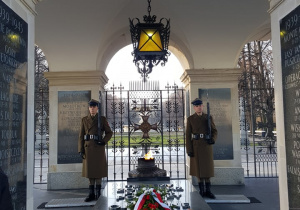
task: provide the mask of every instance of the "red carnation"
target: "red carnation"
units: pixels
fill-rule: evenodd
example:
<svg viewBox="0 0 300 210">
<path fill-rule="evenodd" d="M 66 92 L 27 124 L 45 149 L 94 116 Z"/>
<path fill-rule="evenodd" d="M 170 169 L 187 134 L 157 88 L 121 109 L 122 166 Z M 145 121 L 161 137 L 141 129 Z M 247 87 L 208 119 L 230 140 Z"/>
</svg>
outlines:
<svg viewBox="0 0 300 210">
<path fill-rule="evenodd" d="M 151 210 L 152 209 L 156 207 L 152 204 L 150 203 L 149 202 L 148 206 Z"/>
</svg>

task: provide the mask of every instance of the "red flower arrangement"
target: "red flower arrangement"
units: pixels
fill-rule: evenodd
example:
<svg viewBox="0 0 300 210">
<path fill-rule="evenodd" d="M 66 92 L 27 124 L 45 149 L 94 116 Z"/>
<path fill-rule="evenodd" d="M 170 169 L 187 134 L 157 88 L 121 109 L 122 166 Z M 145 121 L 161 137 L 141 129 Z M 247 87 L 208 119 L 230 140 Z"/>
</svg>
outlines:
<svg viewBox="0 0 300 210">
<path fill-rule="evenodd" d="M 167 188 L 162 188 L 158 189 L 152 188 L 146 188 L 144 187 L 139 190 L 135 195 L 135 197 L 133 201 L 127 201 L 128 203 L 127 207 L 131 210 L 172 210 L 173 208 L 164 203 L 163 200 L 167 194 Z"/>
</svg>

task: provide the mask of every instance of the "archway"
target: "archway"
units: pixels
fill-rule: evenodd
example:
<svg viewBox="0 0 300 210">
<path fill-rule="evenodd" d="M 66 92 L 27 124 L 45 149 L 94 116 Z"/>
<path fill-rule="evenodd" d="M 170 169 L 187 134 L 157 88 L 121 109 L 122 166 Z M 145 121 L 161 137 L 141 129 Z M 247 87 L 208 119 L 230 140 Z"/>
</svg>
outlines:
<svg viewBox="0 0 300 210">
<path fill-rule="evenodd" d="M 165 67 L 155 66 L 146 83 L 142 81 L 132 60 L 131 53 L 132 49 L 130 45 L 121 49 L 111 60 L 107 67 L 106 74 L 110 81 L 106 88 L 104 95 L 106 109 L 105 114 L 110 125 L 114 133 L 113 138 L 109 141 L 107 153 L 108 165 L 108 180 L 125 180 L 129 178 L 139 178 L 140 174 L 138 175 L 132 171 L 139 165 L 139 161 L 147 152 L 151 150 L 158 168 L 166 172 L 166 178 L 177 179 L 186 178 L 185 165 L 184 111 L 184 90 L 180 87 L 182 84 L 180 80 L 183 70 L 180 63 L 174 55 L 170 56 L 169 60 Z M 142 128 L 146 125 L 150 126 L 147 132 Z"/>
<path fill-rule="evenodd" d="M 130 54 L 133 50 L 132 45 L 127 45 L 118 51 L 111 59 L 107 67 L 105 72 L 109 80 L 108 85 L 109 86 L 122 84 L 126 90 L 127 89 L 130 81 L 137 81 L 141 80 L 141 75 L 137 72 L 137 68 L 133 62 L 133 56 Z M 174 55 L 172 51 L 168 59 L 168 61 L 165 66 L 159 65 L 153 68 L 153 72 L 149 76 L 149 80 L 155 81 L 159 81 L 160 85 L 160 89 L 164 87 L 168 84 L 177 84 L 180 88 L 183 85 L 180 80 L 181 75 L 183 74 L 184 70 L 180 62 L 175 55 Z M 175 48 L 172 49 L 176 50 Z"/>
</svg>

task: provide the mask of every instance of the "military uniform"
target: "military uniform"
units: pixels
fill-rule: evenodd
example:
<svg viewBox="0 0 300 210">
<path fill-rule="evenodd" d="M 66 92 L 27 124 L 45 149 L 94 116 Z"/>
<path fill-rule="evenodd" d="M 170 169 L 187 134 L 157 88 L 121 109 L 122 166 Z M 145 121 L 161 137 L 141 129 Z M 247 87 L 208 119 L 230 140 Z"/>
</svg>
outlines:
<svg viewBox="0 0 300 210">
<path fill-rule="evenodd" d="M 200 117 L 196 113 L 187 118 L 186 135 L 186 150 L 188 154 L 193 152 L 194 157 L 190 157 L 190 175 L 195 176 L 199 178 L 206 178 L 213 177 L 214 175 L 213 149 L 212 145 L 207 143 L 205 139 L 205 135 L 207 132 L 208 123 L 207 125 L 207 114 L 203 113 Z M 211 119 L 211 126 L 212 140 L 216 141 L 217 135 L 217 131 L 212 116 Z M 192 134 L 204 134 L 198 140 L 192 139 Z"/>
<path fill-rule="evenodd" d="M 98 135 L 98 113 L 93 118 L 90 114 L 87 116 L 82 118 L 80 131 L 78 143 L 78 152 L 83 152 L 84 154 L 83 164 L 82 171 L 82 176 L 88 178 L 98 178 L 107 177 L 107 164 L 105 150 L 105 145 L 99 145 L 92 139 L 85 141 L 84 139 L 84 135 Z M 106 136 L 101 140 L 106 143 L 109 141 L 113 134 L 111 130 L 105 117 L 101 116 L 101 136 L 104 132 Z"/>
<path fill-rule="evenodd" d="M 202 197 L 206 196 L 207 197 L 214 199 L 217 197 L 213 194 L 210 189 L 211 188 L 210 177 L 214 177 L 214 171 L 213 150 L 212 145 L 216 141 L 217 137 L 217 130 L 212 117 L 210 115 L 210 120 L 211 134 L 210 139 L 206 139 L 206 135 L 208 134 L 208 115 L 203 112 L 203 105 L 200 99 L 196 98 L 192 103 L 194 106 L 195 114 L 191 115 L 187 120 L 186 131 L 186 151 L 190 159 L 190 175 L 198 177 L 199 187 L 199 192 Z M 205 186 L 203 185 L 205 181 Z"/>
<path fill-rule="evenodd" d="M 88 116 L 82 118 L 81 125 L 78 142 L 78 151 L 83 159 L 82 176 L 89 179 L 89 194 L 85 200 L 85 203 L 99 198 L 101 194 L 101 178 L 107 177 L 107 164 L 105 150 L 105 145 L 111 138 L 113 133 L 105 117 L 101 116 L 101 131 L 100 133 L 101 137 L 105 134 L 103 138 L 100 138 L 98 132 L 98 110 L 99 102 L 93 99 L 89 101 L 89 110 L 90 112 Z M 96 194 L 94 191 L 94 186 L 96 183 Z"/>
</svg>

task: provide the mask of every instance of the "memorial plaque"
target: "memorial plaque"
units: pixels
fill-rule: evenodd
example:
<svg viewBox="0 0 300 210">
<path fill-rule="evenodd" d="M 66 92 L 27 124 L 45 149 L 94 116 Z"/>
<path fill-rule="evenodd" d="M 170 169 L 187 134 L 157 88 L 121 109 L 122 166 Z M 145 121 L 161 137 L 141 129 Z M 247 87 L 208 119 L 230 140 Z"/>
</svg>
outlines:
<svg viewBox="0 0 300 210">
<path fill-rule="evenodd" d="M 286 154 L 288 189 L 289 205 L 289 209 L 300 209 L 300 132 L 300 8 L 299 6 L 280 21 L 280 31 L 282 75 L 283 97 L 284 119 Z"/>
<path fill-rule="evenodd" d="M 218 137 L 216 142 L 213 147 L 214 156 L 214 160 L 226 160 L 233 159 L 233 144 L 232 125 L 232 121 L 231 112 L 232 114 L 231 105 L 231 93 L 229 88 L 223 88 L 221 89 L 199 89 L 199 98 L 203 101 L 204 107 L 204 112 L 207 113 L 207 101 L 209 102 L 210 108 L 210 113 L 215 123 L 216 127 L 218 131 Z"/>
<path fill-rule="evenodd" d="M 26 201 L 27 149 L 26 127 L 27 115 L 27 71 L 28 31 L 28 24 L 4 3 L 0 0 L 0 166 L 8 178 L 13 205 L 14 209 L 22 210 L 26 209 Z"/>
<path fill-rule="evenodd" d="M 88 102 L 91 98 L 91 91 L 59 91 L 58 94 L 58 161 L 57 159 L 58 164 L 82 163 L 82 159 L 78 153 L 78 138 L 80 130 L 81 118 L 88 115 Z"/>
</svg>

